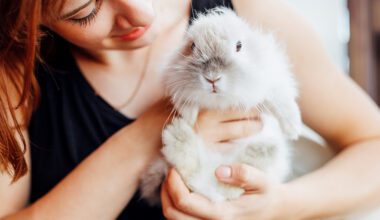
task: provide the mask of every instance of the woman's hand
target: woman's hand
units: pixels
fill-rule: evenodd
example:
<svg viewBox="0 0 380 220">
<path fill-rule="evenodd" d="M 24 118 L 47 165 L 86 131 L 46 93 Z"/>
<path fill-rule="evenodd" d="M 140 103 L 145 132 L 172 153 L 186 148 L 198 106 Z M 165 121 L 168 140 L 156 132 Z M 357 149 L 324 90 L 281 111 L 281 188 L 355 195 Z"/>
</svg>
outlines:
<svg viewBox="0 0 380 220">
<path fill-rule="evenodd" d="M 195 131 L 201 136 L 206 143 L 213 144 L 219 144 L 249 136 L 261 130 L 262 126 L 258 111 L 255 108 L 250 111 L 229 110 L 227 111 L 205 110 L 200 111 L 198 116 L 197 121 L 194 127 Z"/>
<path fill-rule="evenodd" d="M 198 194 L 190 192 L 177 172 L 173 168 L 170 172 L 162 187 L 161 194 L 164 216 L 169 219 L 229 219 L 258 219 L 262 220 L 277 219 L 286 219 L 285 216 L 280 216 L 285 205 L 281 202 L 284 194 L 283 185 L 273 182 L 262 172 L 250 166 L 241 164 L 221 167 L 216 171 L 216 175 L 219 180 L 226 183 L 244 188 L 246 192 L 239 198 L 234 200 L 217 203 L 213 203 L 204 197 Z"/>
</svg>

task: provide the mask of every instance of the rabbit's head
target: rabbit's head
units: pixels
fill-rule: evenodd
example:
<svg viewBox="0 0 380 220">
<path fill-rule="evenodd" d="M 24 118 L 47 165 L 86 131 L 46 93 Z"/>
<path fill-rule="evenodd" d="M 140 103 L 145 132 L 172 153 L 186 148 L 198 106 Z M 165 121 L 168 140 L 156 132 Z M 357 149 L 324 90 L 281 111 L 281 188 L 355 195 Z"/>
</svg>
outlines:
<svg viewBox="0 0 380 220">
<path fill-rule="evenodd" d="M 225 8 L 217 8 L 205 14 L 200 14 L 193 22 L 187 32 L 184 44 L 179 53 L 170 65 L 169 72 L 165 78 L 168 94 L 172 99 L 174 103 L 185 103 L 210 108 L 223 108 L 229 106 L 242 106 L 251 107 L 262 101 L 269 90 L 281 80 L 285 77 L 290 77 L 287 73 L 289 67 L 285 56 L 273 36 L 258 29 L 253 29 L 243 20 L 236 15 L 232 10 Z"/>
</svg>

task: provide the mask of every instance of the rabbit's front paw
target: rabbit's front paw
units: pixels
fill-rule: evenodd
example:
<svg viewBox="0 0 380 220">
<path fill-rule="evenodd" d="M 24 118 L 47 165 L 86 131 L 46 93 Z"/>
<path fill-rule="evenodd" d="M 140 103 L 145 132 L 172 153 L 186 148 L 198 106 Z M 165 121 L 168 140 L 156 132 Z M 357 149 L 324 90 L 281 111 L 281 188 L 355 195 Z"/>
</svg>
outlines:
<svg viewBox="0 0 380 220">
<path fill-rule="evenodd" d="M 165 157 L 167 161 L 177 168 L 179 172 L 183 171 L 186 172 L 191 171 L 191 172 L 197 169 L 199 165 L 198 160 L 198 150 L 202 143 L 201 139 L 197 136 L 192 127 L 184 120 L 180 118 L 175 118 L 170 125 L 167 126 L 163 132 L 163 142 L 164 146 L 162 152 Z"/>
<path fill-rule="evenodd" d="M 186 145 L 190 144 L 190 140 L 196 138 L 193 129 L 188 125 L 186 121 L 180 118 L 176 118 L 172 120 L 174 121 L 170 124 L 164 129 L 163 134 L 163 143 L 165 147 L 163 148 L 173 148 L 172 150 L 182 150 Z"/>
</svg>

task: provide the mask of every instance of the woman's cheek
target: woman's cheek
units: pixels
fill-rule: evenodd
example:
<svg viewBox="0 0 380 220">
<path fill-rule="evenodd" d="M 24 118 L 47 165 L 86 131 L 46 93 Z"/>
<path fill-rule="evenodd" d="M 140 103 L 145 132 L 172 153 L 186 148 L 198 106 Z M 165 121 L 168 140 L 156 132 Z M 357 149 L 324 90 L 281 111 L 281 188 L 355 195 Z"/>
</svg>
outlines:
<svg viewBox="0 0 380 220">
<path fill-rule="evenodd" d="M 68 33 L 61 36 L 71 43 L 79 47 L 84 48 L 89 48 L 93 49 L 101 47 L 102 44 L 101 43 L 104 36 L 102 36 L 97 33 L 91 33 L 85 32 L 87 33 L 80 33 L 72 35 L 71 35 Z"/>
</svg>

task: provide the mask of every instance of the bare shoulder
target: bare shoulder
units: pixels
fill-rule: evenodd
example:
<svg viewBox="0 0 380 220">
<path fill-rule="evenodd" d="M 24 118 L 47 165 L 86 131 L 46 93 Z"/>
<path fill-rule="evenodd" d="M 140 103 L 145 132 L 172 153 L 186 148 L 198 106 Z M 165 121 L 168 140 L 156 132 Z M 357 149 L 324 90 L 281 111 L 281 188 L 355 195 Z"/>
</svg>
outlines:
<svg viewBox="0 0 380 220">
<path fill-rule="evenodd" d="M 28 199 L 29 195 L 30 183 L 31 176 L 29 172 L 18 180 L 12 184 L 12 177 L 5 172 L 0 172 L 0 199 L 1 203 L 0 208 L 0 218 L 11 213 L 21 209 L 27 204 Z M 12 83 L 7 83 L 7 91 L 9 92 L 9 96 L 13 106 L 17 105 L 19 99 L 19 95 L 16 91 L 16 89 L 12 87 Z M 25 125 L 22 131 L 24 137 L 27 142 L 27 148 L 25 154 L 24 154 L 28 167 L 30 167 L 30 153 L 28 141 L 28 136 Z M 25 124 L 22 112 L 20 110 L 16 110 L 15 114 L 17 119 L 20 124 Z M 21 143 L 21 139 L 15 130 L 16 139 Z M 11 121 L 8 123 L 13 124 Z"/>
<path fill-rule="evenodd" d="M 253 25 L 258 25 L 263 28 L 268 30 L 274 32 L 280 42 L 284 44 L 295 74 L 299 87 L 300 94 L 299 103 L 301 108 L 303 121 L 331 142 L 336 144 L 341 147 L 365 140 L 376 138 L 380 138 L 380 115 L 379 110 L 374 102 L 345 74 L 331 61 L 319 37 L 303 17 L 284 0 L 233 0 L 234 7 L 239 15 Z"/>
</svg>

